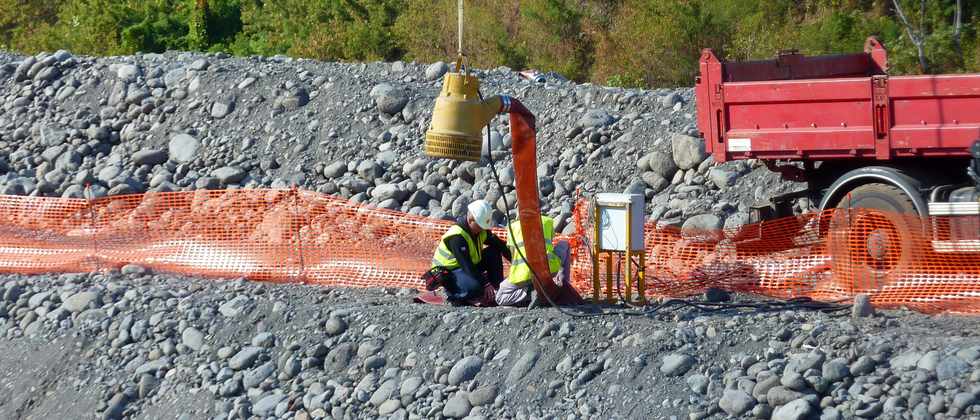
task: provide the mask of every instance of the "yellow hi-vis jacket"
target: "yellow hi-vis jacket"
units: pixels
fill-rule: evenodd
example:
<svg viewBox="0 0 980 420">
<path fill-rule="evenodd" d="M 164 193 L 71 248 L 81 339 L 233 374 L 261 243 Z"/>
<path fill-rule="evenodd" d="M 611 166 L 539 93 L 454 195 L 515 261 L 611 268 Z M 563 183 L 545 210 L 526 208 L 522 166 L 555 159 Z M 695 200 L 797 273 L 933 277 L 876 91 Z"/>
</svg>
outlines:
<svg viewBox="0 0 980 420">
<path fill-rule="evenodd" d="M 486 231 L 480 233 L 477 237 L 475 243 L 470 233 L 458 225 L 454 224 L 441 238 L 438 246 L 435 251 L 432 261 L 432 268 L 439 267 L 443 267 L 449 270 L 459 269 L 461 265 L 456 259 L 446 244 L 446 239 L 456 235 L 462 236 L 465 240 L 467 244 L 471 261 L 475 265 L 481 261 L 481 255 L 487 236 Z"/>
<path fill-rule="evenodd" d="M 521 256 L 526 256 L 520 222 L 516 219 L 510 225 L 507 245 L 511 252 L 512 258 L 512 262 L 509 275 L 507 281 L 515 285 L 522 285 L 528 282 L 532 279 L 532 273 L 526 261 Z M 554 235 L 554 220 L 546 216 L 542 216 L 542 224 L 544 236 L 544 240 L 549 264 L 550 274 L 558 273 L 561 269 L 561 260 L 554 251 L 554 248 L 552 243 Z"/>
</svg>

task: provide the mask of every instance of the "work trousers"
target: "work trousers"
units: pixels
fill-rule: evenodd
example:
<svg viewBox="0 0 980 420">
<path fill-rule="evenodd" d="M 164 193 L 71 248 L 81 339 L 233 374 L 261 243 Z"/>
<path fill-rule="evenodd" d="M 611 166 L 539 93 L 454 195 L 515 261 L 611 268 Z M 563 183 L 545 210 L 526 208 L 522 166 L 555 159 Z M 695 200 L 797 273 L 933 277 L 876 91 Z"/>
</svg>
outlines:
<svg viewBox="0 0 980 420">
<path fill-rule="evenodd" d="M 533 281 L 529 281 L 518 285 L 516 285 L 507 280 L 501 282 L 496 294 L 496 304 L 502 306 L 521 306 L 529 303 L 530 299 L 530 295 L 533 285 Z M 561 261 L 561 269 L 556 275 L 554 280 L 558 285 L 566 286 L 570 280 L 570 248 L 567 241 L 559 241 L 554 247 L 554 251 Z"/>
<path fill-rule="evenodd" d="M 477 275 L 478 279 L 472 276 L 462 269 L 455 269 L 451 271 L 453 277 L 453 281 L 445 287 L 448 299 L 455 301 L 463 301 L 475 298 L 479 296 L 484 292 L 484 283 L 490 283 L 494 288 L 498 288 L 503 280 L 503 265 L 501 253 L 495 249 L 486 247 L 483 251 L 480 263 L 476 264 Z"/>
</svg>

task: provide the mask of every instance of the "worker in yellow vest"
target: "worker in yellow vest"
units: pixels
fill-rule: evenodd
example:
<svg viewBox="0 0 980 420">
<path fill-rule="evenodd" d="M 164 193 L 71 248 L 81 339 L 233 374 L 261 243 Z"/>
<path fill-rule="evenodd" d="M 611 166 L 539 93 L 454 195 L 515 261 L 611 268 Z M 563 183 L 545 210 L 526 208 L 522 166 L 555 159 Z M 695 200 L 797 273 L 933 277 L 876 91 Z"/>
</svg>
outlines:
<svg viewBox="0 0 980 420">
<path fill-rule="evenodd" d="M 500 285 L 495 296 L 497 305 L 504 306 L 521 306 L 533 303 L 535 293 L 533 283 L 534 274 L 527 263 L 521 257 L 527 255 L 524 246 L 522 230 L 519 221 L 515 220 L 510 225 L 508 229 L 509 234 L 507 242 L 507 246 L 512 256 L 512 263 L 508 277 Z M 554 220 L 547 216 L 542 216 L 542 228 L 550 273 L 535 273 L 541 277 L 541 281 L 550 281 L 552 276 L 562 285 L 567 284 L 569 276 L 568 262 L 570 249 L 567 241 L 560 241 L 553 245 L 554 233 Z"/>
<path fill-rule="evenodd" d="M 475 200 L 467 206 L 467 216 L 458 218 L 455 224 L 442 236 L 434 253 L 430 275 L 425 276 L 427 289 L 431 291 L 441 287 L 445 289 L 449 302 L 464 304 L 480 297 L 485 293 L 485 288 L 489 283 L 495 290 L 503 280 L 503 258 L 511 259 L 511 254 L 504 242 L 491 232 L 492 222 L 492 208 L 485 200 Z"/>
</svg>

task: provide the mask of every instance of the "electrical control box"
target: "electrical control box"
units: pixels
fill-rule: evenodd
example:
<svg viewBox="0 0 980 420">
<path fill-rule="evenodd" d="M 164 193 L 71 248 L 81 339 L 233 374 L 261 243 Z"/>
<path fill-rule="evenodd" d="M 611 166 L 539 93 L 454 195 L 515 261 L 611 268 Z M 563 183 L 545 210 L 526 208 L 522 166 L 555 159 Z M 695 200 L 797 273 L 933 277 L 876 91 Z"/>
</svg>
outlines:
<svg viewBox="0 0 980 420">
<path fill-rule="evenodd" d="M 644 251 L 644 209 L 645 205 L 642 194 L 598 193 L 594 199 L 598 211 L 597 230 L 598 238 L 596 238 L 600 250 L 625 252 L 629 243 L 632 251 Z M 632 240 L 628 241 L 627 231 Z"/>
</svg>

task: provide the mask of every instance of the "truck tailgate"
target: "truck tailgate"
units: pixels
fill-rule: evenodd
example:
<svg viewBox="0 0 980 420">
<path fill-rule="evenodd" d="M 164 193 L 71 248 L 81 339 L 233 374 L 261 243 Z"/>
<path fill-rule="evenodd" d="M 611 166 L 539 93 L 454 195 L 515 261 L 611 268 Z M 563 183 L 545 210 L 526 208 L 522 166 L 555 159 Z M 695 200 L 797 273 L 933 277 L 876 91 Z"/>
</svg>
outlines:
<svg viewBox="0 0 980 420">
<path fill-rule="evenodd" d="M 705 139 L 706 150 L 719 162 L 745 158 L 804 160 L 863 159 L 885 160 L 915 156 L 952 157 L 969 156 L 969 146 L 980 137 L 980 74 L 908 76 L 888 76 L 885 51 L 875 40 L 869 39 L 865 54 L 834 56 L 804 57 L 798 54 L 786 55 L 774 60 L 742 63 L 729 63 L 718 60 L 710 50 L 705 50 L 701 60 L 701 74 L 697 82 L 698 124 Z"/>
</svg>

